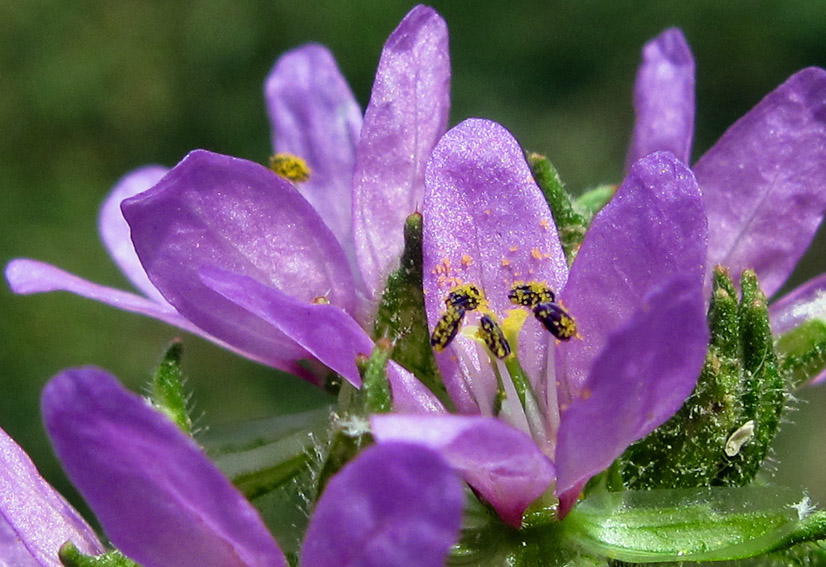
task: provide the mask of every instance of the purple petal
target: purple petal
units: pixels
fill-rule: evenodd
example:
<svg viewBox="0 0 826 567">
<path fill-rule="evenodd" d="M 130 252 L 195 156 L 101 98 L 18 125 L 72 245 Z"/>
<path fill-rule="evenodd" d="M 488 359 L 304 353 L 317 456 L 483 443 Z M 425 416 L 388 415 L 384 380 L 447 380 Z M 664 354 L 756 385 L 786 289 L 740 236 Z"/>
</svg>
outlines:
<svg viewBox="0 0 826 567">
<path fill-rule="evenodd" d="M 136 250 L 152 281 L 171 304 L 185 317 L 201 328 L 229 344 L 260 359 L 276 356 L 282 359 L 305 358 L 307 352 L 264 321 L 204 286 L 197 273 L 202 266 L 212 266 L 250 276 L 305 301 L 324 295 L 333 304 L 351 312 L 355 302 L 353 282 L 345 256 L 335 238 L 306 200 L 287 182 L 261 166 L 247 161 L 199 150 L 191 153 L 152 189 L 124 202 L 122 208 L 131 228 Z"/>
<path fill-rule="evenodd" d="M 81 552 L 88 554 L 102 554 L 103 549 L 93 531 L 73 508 L 40 476 L 27 454 L 0 428 L 0 565 L 19 567 L 60 567 L 62 563 L 58 559 L 58 550 L 67 541 L 73 542 Z"/>
<path fill-rule="evenodd" d="M 609 333 L 620 327 L 641 307 L 644 295 L 673 277 L 682 275 L 702 281 L 705 271 L 707 236 L 705 212 L 699 188 L 690 169 L 668 152 L 658 152 L 641 159 L 632 166 L 629 174 L 611 201 L 594 219 L 571 270 L 567 285 L 562 295 L 566 307 L 576 321 L 582 340 L 571 340 L 557 348 L 557 379 L 561 381 L 563 401 L 576 394 L 586 380 L 594 360 L 604 348 Z"/>
<path fill-rule="evenodd" d="M 693 135 L 695 108 L 695 67 L 692 53 L 681 31 L 676 28 L 669 28 L 645 45 L 643 52 L 643 60 L 636 77 L 634 95 L 636 118 L 627 164 L 629 168 L 637 160 L 655 151 L 670 151 L 685 163 L 689 162 Z"/>
<path fill-rule="evenodd" d="M 182 317 L 167 303 L 160 303 L 135 294 L 93 283 L 46 263 L 28 259 L 14 259 L 6 266 L 5 275 L 13 292 L 19 294 L 30 294 L 57 291 L 66 291 L 113 306 L 120 309 L 148 316 L 197 334 L 205 335 Z"/>
<path fill-rule="evenodd" d="M 124 390 L 114 377 L 99 369 L 88 367 L 64 371 L 47 384 L 42 399 L 44 419 L 55 449 L 69 477 L 85 498 L 114 544 L 131 558 L 146 567 L 209 567 L 282 567 L 287 565 L 282 553 L 255 510 L 208 459 L 194 441 L 185 435 L 169 420 L 151 408 L 143 399 Z"/>
<path fill-rule="evenodd" d="M 291 153 L 306 160 L 311 169 L 310 181 L 298 184 L 298 189 L 311 204 L 336 236 L 341 245 L 355 261 L 351 219 L 351 198 L 355 159 L 355 151 L 362 123 L 361 110 L 330 52 L 323 46 L 311 44 L 287 52 L 277 61 L 265 83 L 265 95 L 273 132 L 273 146 L 277 152 Z"/>
<path fill-rule="evenodd" d="M 262 284 L 252 278 L 212 268 L 204 268 L 201 272 L 201 277 L 205 285 L 264 320 L 303 347 L 313 356 L 357 387 L 362 384 L 355 362 L 360 353 L 369 354 L 373 349 L 373 342 L 351 316 L 333 305 L 309 303 L 298 300 L 276 289 Z M 388 366 L 388 378 L 390 382 L 395 408 L 400 411 L 431 412 L 442 411 L 441 405 L 433 395 L 408 372 L 392 361 Z"/>
<path fill-rule="evenodd" d="M 484 290 L 492 310 L 502 317 L 515 306 L 506 297 L 511 286 L 517 280 L 541 280 L 559 291 L 565 284 L 568 270 L 550 210 L 540 190 L 535 183 L 520 146 L 507 129 L 494 122 L 478 119 L 469 119 L 450 130 L 435 148 L 427 169 L 423 235 L 424 287 L 428 320 L 432 330 L 444 308 L 443 298 L 451 288 L 461 283 L 474 283 Z M 444 380 L 460 411 L 474 411 L 476 398 L 484 397 L 482 412 L 487 414 L 496 387 L 486 354 L 477 355 L 475 341 L 459 336 L 451 346 L 436 355 Z M 520 358 L 529 376 L 537 379 L 547 366 L 549 336 L 532 317 L 524 326 L 520 338 Z M 487 389 L 474 393 L 469 390 L 468 383 L 477 389 L 483 383 Z"/>
<path fill-rule="evenodd" d="M 259 356 L 228 344 L 203 331 L 184 318 L 171 306 L 165 302 L 161 303 L 127 292 L 93 283 L 48 264 L 30 259 L 14 259 L 6 266 L 5 275 L 13 292 L 20 294 L 29 294 L 56 291 L 66 291 L 113 306 L 119 309 L 148 316 L 199 336 L 241 355 L 282 370 L 306 377 L 306 372 L 291 361 L 277 358 L 278 350 Z"/>
<path fill-rule="evenodd" d="M 590 477 L 606 468 L 633 442 L 645 436 L 672 416 L 692 392 L 703 363 L 708 339 L 702 284 L 696 276 L 673 278 L 667 285 L 645 296 L 639 308 L 624 324 L 609 335 L 604 349 L 594 363 L 589 377 L 574 402 L 562 409 L 556 456 L 558 475 L 557 494 L 563 495 L 573 489 L 576 497 L 580 488 Z"/>
<path fill-rule="evenodd" d="M 319 501 L 308 528 L 301 554 L 301 567 L 360 567 L 395 566 L 441 567 L 445 564 L 450 547 L 457 541 L 464 501 L 462 486 L 455 474 L 436 452 L 420 446 L 400 443 L 394 443 L 367 449 L 332 478 Z"/>
<path fill-rule="evenodd" d="M 382 53 L 359 141 L 353 197 L 353 221 L 357 255 L 368 291 L 373 296 L 383 288 L 389 272 L 395 268 L 403 248 L 403 229 L 405 218 L 420 208 L 423 198 L 425 164 L 432 149 L 446 128 L 449 108 L 449 89 L 450 71 L 447 28 L 441 17 L 431 8 L 419 5 L 408 14 L 389 38 Z"/>
<path fill-rule="evenodd" d="M 160 303 L 166 303 L 165 299 L 150 281 L 135 251 L 130 235 L 130 229 L 121 211 L 120 204 L 124 200 L 151 188 L 167 173 L 169 169 L 159 166 L 147 166 L 129 173 L 119 180 L 102 204 L 99 215 L 98 226 L 101 238 L 110 255 L 127 278 L 150 299 Z"/>
<path fill-rule="evenodd" d="M 390 441 L 403 441 L 417 443 L 438 451 L 463 478 L 495 508 L 505 522 L 516 527 L 520 527 L 525 509 L 544 492 L 555 477 L 554 465 L 541 452 L 528 435 L 493 418 L 460 416 L 418 416 L 385 414 L 371 417 L 371 426 L 374 436 L 379 443 Z"/>
<path fill-rule="evenodd" d="M 754 269 L 767 296 L 774 294 L 786 279 L 808 246 L 822 220 L 826 206 L 826 124 L 826 71 L 810 67 L 792 76 L 731 127 L 693 168 L 703 190 L 709 221 L 709 272 L 716 264 L 723 264 L 735 275 L 748 268 Z"/>
</svg>

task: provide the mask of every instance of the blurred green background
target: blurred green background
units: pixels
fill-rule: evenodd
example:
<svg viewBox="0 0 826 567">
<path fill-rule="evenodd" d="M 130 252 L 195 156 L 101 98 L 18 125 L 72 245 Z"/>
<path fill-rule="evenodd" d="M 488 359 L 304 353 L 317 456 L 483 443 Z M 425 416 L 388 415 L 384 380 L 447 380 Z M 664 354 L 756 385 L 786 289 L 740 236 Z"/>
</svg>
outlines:
<svg viewBox="0 0 826 567">
<path fill-rule="evenodd" d="M 285 50 L 311 40 L 331 47 L 362 105 L 366 105 L 382 43 L 413 4 L 392 0 L 366 0 L 297 2 L 238 0 L 121 0 L 114 2 L 48 0 L 0 1 L 0 262 L 22 256 L 46 260 L 97 282 L 118 287 L 129 287 L 100 246 L 96 230 L 97 207 L 113 183 L 126 171 L 149 162 L 173 166 L 187 151 L 199 147 L 263 162 L 269 154 L 269 131 L 262 100 L 262 83 L 275 58 Z M 544 153 L 553 159 L 569 187 L 581 188 L 620 180 L 631 123 L 631 88 L 642 44 L 668 26 L 681 26 L 691 43 L 697 63 L 697 122 L 695 159 L 736 119 L 793 72 L 808 65 L 826 66 L 826 10 L 815 0 L 674 2 L 573 0 L 513 2 L 433 2 L 450 27 L 453 68 L 452 124 L 470 116 L 490 117 L 510 127 L 526 148 Z M 46 476 L 63 490 L 68 490 L 42 431 L 38 410 L 39 391 L 48 378 L 64 367 L 95 363 L 116 373 L 131 389 L 140 391 L 175 329 L 63 293 L 15 298 L 4 284 L 0 288 L 0 424 L 32 454 Z M 324 401 L 317 391 L 186 335 L 184 364 L 201 426 L 295 410 Z M 779 437 L 776 455 L 779 483 L 809 487 L 814 499 L 826 505 L 824 426 L 825 387 L 799 392 L 802 401 Z M 826 269 L 822 235 L 792 279 L 794 285 Z"/>
</svg>

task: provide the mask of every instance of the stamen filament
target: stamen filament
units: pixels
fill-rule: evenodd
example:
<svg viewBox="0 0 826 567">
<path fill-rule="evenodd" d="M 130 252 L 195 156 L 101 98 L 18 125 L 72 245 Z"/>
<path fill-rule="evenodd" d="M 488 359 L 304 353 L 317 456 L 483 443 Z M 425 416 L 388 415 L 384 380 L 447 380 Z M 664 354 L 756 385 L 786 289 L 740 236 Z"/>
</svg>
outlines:
<svg viewBox="0 0 826 567">
<path fill-rule="evenodd" d="M 498 417 L 502 409 L 504 403 L 507 399 L 507 394 L 504 385 L 503 379 L 497 363 L 497 359 L 489 349 L 487 353 L 489 357 L 491 366 L 497 381 L 497 390 L 493 405 L 493 416 Z"/>
</svg>

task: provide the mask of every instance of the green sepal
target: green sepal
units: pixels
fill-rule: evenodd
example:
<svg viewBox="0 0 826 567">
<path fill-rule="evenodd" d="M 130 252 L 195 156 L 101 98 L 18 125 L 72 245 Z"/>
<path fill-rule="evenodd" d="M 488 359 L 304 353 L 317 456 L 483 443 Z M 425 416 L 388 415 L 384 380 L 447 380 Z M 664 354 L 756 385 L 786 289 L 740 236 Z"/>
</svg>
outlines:
<svg viewBox="0 0 826 567">
<path fill-rule="evenodd" d="M 139 564 L 126 557 L 118 550 L 107 552 L 97 556 L 83 554 L 72 542 L 66 542 L 60 548 L 58 552 L 58 557 L 61 563 L 66 567 L 140 567 Z"/>
<path fill-rule="evenodd" d="M 369 430 L 369 423 L 366 417 L 358 416 L 349 416 L 335 420 L 331 438 L 324 461 L 319 472 L 316 492 L 320 496 L 331 477 L 339 471 L 362 450 L 373 443 L 373 438 Z"/>
<path fill-rule="evenodd" d="M 531 153 L 526 157 L 536 182 L 542 191 L 551 210 L 561 243 L 569 265 L 573 262 L 586 233 L 588 225 L 588 218 L 577 209 L 571 196 L 565 188 L 554 166 L 546 157 L 536 153 Z"/>
<path fill-rule="evenodd" d="M 312 449 L 325 441 L 329 426 L 330 408 L 321 408 L 314 410 L 226 426 L 214 427 L 198 437 L 198 441 L 202 444 L 210 457 L 248 499 L 256 499 L 286 484 L 308 467 Z"/>
<path fill-rule="evenodd" d="M 362 380 L 361 390 L 344 383 L 339 396 L 339 406 L 340 416 L 333 416 L 332 432 L 318 477 L 317 493 L 321 494 L 329 479 L 351 460 L 364 448 L 374 442 L 369 429 L 368 415 L 379 413 L 389 413 L 392 409 L 392 396 L 387 375 L 387 366 L 394 348 L 388 338 L 378 339 L 370 356 L 360 355 L 356 361 Z"/>
<path fill-rule="evenodd" d="M 753 271 L 747 270 L 741 275 L 741 297 L 738 303 L 733 282 L 725 269 L 718 266 L 714 271 L 714 286 L 708 315 L 710 342 L 705 362 L 694 391 L 675 416 L 644 439 L 632 445 L 619 459 L 625 486 L 632 489 L 669 488 L 688 488 L 710 486 L 745 486 L 753 480 L 760 469 L 779 426 L 780 418 L 787 399 L 788 387 L 779 370 L 769 323 L 767 302 Z"/>
<path fill-rule="evenodd" d="M 754 422 L 753 437 L 730 459 L 729 464 L 717 477 L 717 484 L 729 486 L 744 486 L 753 480 L 768 453 L 771 442 L 778 431 L 780 420 L 787 398 L 787 386 L 779 371 L 769 319 L 767 300 L 759 285 L 756 275 L 753 270 L 744 270 L 740 282 L 742 295 L 739 309 L 740 323 L 740 339 L 743 350 L 744 392 L 742 399 L 743 409 L 740 423 Z"/>
<path fill-rule="evenodd" d="M 826 321 L 819 319 L 811 319 L 776 339 L 775 350 L 781 362 L 781 372 L 790 381 L 793 388 L 799 387 L 822 372 L 826 366 Z"/>
<path fill-rule="evenodd" d="M 562 522 L 566 537 L 575 540 L 588 555 L 599 555 L 624 562 L 645 563 L 680 561 L 722 561 L 756 557 L 790 548 L 794 545 L 826 538 L 826 513 L 812 511 L 808 498 L 790 490 L 764 486 L 760 487 L 731 487 L 602 493 L 580 502 Z"/>
<path fill-rule="evenodd" d="M 413 213 L 406 220 L 404 228 L 404 248 L 399 269 L 390 274 L 379 305 L 373 335 L 378 338 L 389 338 L 394 344 L 393 359 L 416 376 L 449 409 L 452 405 L 440 375 L 431 346 L 424 301 L 423 286 L 422 235 L 423 220 L 420 213 Z"/>
<path fill-rule="evenodd" d="M 675 488 L 688 488 L 712 485 L 720 470 L 728 466 L 729 459 L 725 453 L 725 445 L 729 436 L 747 420 L 742 418 L 743 374 L 740 338 L 740 317 L 737 294 L 730 276 L 724 268 L 718 267 L 713 274 L 713 290 L 708 314 L 710 342 L 705 361 L 694 391 L 675 416 L 642 440 L 630 446 L 618 461 L 626 487 L 632 489 Z"/>
<path fill-rule="evenodd" d="M 181 369 L 181 359 L 183 351 L 182 342 L 177 339 L 172 341 L 152 379 L 150 397 L 152 405 L 166 415 L 182 430 L 190 436 L 192 432 L 192 422 L 187 409 L 188 398 L 185 393 L 183 384 L 184 380 Z"/>
<path fill-rule="evenodd" d="M 393 344 L 386 337 L 376 341 L 373 351 L 369 357 L 358 365 L 362 380 L 362 394 L 365 414 L 380 413 L 389 413 L 392 409 L 392 396 L 387 373 L 387 366 L 394 348 Z"/>
<path fill-rule="evenodd" d="M 617 191 L 618 185 L 607 184 L 598 186 L 592 189 L 587 190 L 574 201 L 574 206 L 589 218 L 593 218 L 613 197 Z"/>
<path fill-rule="evenodd" d="M 468 488 L 460 540 L 452 547 L 447 564 L 451 566 L 495 567 L 606 567 L 605 557 L 589 556 L 570 538 L 566 538 L 560 522 L 556 521 L 555 507 L 542 510 L 534 509 L 532 522 L 524 521 L 521 529 L 517 530 L 502 523 L 494 511 L 479 501 Z"/>
</svg>

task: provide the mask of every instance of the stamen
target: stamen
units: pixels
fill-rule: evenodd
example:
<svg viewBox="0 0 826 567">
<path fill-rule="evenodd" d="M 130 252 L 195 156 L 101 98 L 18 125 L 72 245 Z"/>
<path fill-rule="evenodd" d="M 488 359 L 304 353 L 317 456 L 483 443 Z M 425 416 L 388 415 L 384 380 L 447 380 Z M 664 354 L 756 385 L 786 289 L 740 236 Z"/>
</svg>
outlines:
<svg viewBox="0 0 826 567">
<path fill-rule="evenodd" d="M 511 353 L 511 348 L 502 330 L 499 326 L 489 315 L 485 314 L 480 319 L 480 324 L 476 335 L 483 340 L 490 351 L 499 359 L 503 359 Z"/>
<path fill-rule="evenodd" d="M 546 302 L 536 305 L 533 310 L 534 315 L 545 327 L 547 330 L 559 340 L 565 341 L 577 336 L 577 329 L 575 320 L 571 317 L 565 309 L 558 304 L 553 302 Z"/>
<path fill-rule="evenodd" d="M 484 293 L 476 286 L 472 284 L 465 284 L 452 289 L 445 298 L 445 303 L 448 309 L 455 308 L 466 310 L 475 310 L 485 298 Z"/>
<path fill-rule="evenodd" d="M 530 307 L 535 307 L 542 303 L 555 302 L 555 294 L 545 283 L 537 281 L 531 281 L 527 282 L 515 282 L 508 293 L 508 296 L 512 303 Z"/>
<path fill-rule="evenodd" d="M 460 327 L 465 311 L 462 307 L 448 307 L 448 309 L 442 313 L 431 335 L 430 342 L 431 346 L 438 352 L 444 350 L 455 337 Z"/>
<path fill-rule="evenodd" d="M 303 158 L 287 153 L 277 153 L 270 158 L 269 162 L 269 166 L 272 171 L 281 177 L 293 182 L 305 182 L 309 180 L 311 173 L 311 169 Z"/>
</svg>

